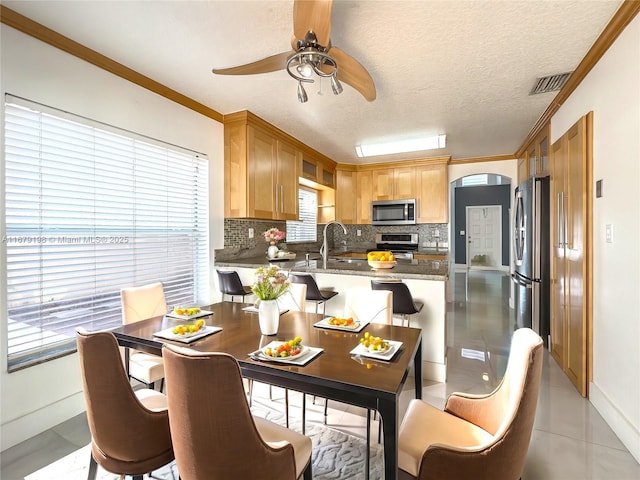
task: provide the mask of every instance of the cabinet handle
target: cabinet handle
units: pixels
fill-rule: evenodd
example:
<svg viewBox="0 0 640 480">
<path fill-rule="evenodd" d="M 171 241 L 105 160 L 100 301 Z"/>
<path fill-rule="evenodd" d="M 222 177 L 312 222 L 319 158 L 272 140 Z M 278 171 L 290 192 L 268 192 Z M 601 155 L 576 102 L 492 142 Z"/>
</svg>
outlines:
<svg viewBox="0 0 640 480">
<path fill-rule="evenodd" d="M 281 209 L 281 213 L 284 213 L 284 189 L 283 185 L 280 185 L 281 192 L 280 193 Z"/>
<path fill-rule="evenodd" d="M 277 183 L 275 186 L 275 207 L 276 213 L 279 213 L 278 209 L 279 205 L 278 187 Z"/>
</svg>

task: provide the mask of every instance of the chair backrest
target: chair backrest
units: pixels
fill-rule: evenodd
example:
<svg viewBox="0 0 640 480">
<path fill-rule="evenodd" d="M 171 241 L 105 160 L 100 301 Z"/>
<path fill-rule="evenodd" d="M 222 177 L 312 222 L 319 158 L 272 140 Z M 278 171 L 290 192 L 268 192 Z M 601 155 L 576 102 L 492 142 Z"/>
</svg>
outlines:
<svg viewBox="0 0 640 480">
<path fill-rule="evenodd" d="M 219 284 L 219 288 L 221 293 L 229 295 L 241 295 L 243 296 L 247 294 L 242 283 L 237 271 L 226 271 L 216 270 L 218 276 Z"/>
<path fill-rule="evenodd" d="M 153 411 L 144 407 L 132 389 L 121 361 L 117 342 L 113 334 L 105 331 L 92 333 L 80 328 L 77 333 L 78 354 L 81 368 L 88 423 L 92 437 L 93 455 L 97 462 L 111 472 L 126 474 L 143 474 L 169 462 L 174 459 L 169 429 L 168 410 Z"/>
<path fill-rule="evenodd" d="M 392 324 L 392 318 L 393 314 L 392 307 L 392 293 L 387 290 L 382 290 L 378 291 L 362 288 L 353 288 L 346 291 L 344 308 L 343 313 L 344 318 L 353 317 L 355 321 Z"/>
<path fill-rule="evenodd" d="M 380 281 L 371 279 L 371 288 L 374 290 L 390 290 L 393 294 L 393 313 L 398 314 L 405 314 L 410 315 L 418 312 L 418 309 L 415 304 L 411 293 L 407 285 L 400 281 Z"/>
<path fill-rule="evenodd" d="M 306 307 L 306 300 L 307 284 L 291 283 L 288 290 L 278 299 L 279 308 L 295 311 L 305 311 Z"/>
<path fill-rule="evenodd" d="M 301 283 L 307 285 L 306 300 L 315 301 L 320 301 L 325 300 L 315 280 L 312 275 L 308 274 L 304 274 L 290 273 L 289 278 L 292 283 Z"/>
<path fill-rule="evenodd" d="M 121 299 L 123 323 L 128 324 L 154 317 L 167 313 L 167 306 L 162 283 L 158 282 L 151 284 L 137 287 L 125 288 L 121 289 Z"/>
<path fill-rule="evenodd" d="M 296 475 L 293 447 L 289 444 L 277 451 L 263 441 L 256 427 L 246 399 L 239 367 L 234 357 L 224 353 L 202 353 L 180 347 L 165 345 L 163 349 L 169 406 L 171 433 L 174 442 L 177 466 L 182 479 L 229 479 L 234 478 L 255 479 L 268 477 L 277 472 L 277 478 L 294 479 Z"/>
<path fill-rule="evenodd" d="M 502 382 L 491 394 L 477 401 L 470 401 L 476 405 L 467 408 L 468 415 L 462 417 L 480 427 L 493 435 L 492 441 L 488 444 L 464 452 L 464 458 L 451 458 L 458 453 L 446 452 L 447 447 L 436 445 L 429 447 L 423 457 L 420 479 L 443 478 L 463 478 L 459 473 L 462 468 L 468 472 L 476 472 L 469 477 L 481 479 L 501 480 L 518 479 L 523 472 L 534 422 L 542 371 L 543 353 L 542 339 L 530 328 L 521 328 L 514 333 L 506 370 Z M 455 467 L 458 473 L 452 473 L 451 467 L 438 467 L 439 461 L 442 465 L 453 462 L 460 463 Z M 460 416 L 448 399 L 445 409 L 455 415 Z M 448 470 L 449 474 L 442 477 L 434 476 L 428 472 Z"/>
</svg>

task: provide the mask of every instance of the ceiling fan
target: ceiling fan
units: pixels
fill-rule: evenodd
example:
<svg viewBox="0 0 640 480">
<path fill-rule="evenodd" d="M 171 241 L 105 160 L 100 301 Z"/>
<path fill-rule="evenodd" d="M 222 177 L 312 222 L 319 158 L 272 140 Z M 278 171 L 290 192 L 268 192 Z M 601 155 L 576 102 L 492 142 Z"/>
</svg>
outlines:
<svg viewBox="0 0 640 480">
<path fill-rule="evenodd" d="M 294 0 L 293 19 L 294 33 L 291 40 L 292 51 L 283 52 L 248 64 L 233 67 L 211 70 L 216 75 L 245 75 L 265 73 L 286 69 L 290 76 L 298 81 L 298 100 L 303 103 L 307 101 L 307 96 L 302 84 L 314 82 L 314 75 L 321 78 L 329 78 L 333 93 L 337 95 L 342 92 L 341 82 L 348 84 L 360 93 L 368 102 L 376 99 L 375 85 L 369 73 L 357 60 L 338 48 L 331 45 L 330 35 L 331 31 L 331 22 L 332 0 Z"/>
</svg>

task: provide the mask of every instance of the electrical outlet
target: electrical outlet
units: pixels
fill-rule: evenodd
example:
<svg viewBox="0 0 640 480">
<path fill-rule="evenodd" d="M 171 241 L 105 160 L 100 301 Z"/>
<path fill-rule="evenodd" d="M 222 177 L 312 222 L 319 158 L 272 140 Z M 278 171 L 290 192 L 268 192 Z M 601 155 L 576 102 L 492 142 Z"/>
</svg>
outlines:
<svg viewBox="0 0 640 480">
<path fill-rule="evenodd" d="M 606 244 L 607 243 L 613 243 L 613 225 L 611 224 L 606 224 L 605 227 Z"/>
<path fill-rule="evenodd" d="M 248 231 L 248 238 L 250 239 L 254 238 L 254 230 L 253 228 L 249 228 Z"/>
<path fill-rule="evenodd" d="M 434 237 L 438 237 L 440 236 L 440 232 L 439 230 L 435 230 L 434 233 Z"/>
<path fill-rule="evenodd" d="M 359 229 L 357 229 L 356 233 L 358 237 L 362 235 L 362 231 Z"/>
</svg>

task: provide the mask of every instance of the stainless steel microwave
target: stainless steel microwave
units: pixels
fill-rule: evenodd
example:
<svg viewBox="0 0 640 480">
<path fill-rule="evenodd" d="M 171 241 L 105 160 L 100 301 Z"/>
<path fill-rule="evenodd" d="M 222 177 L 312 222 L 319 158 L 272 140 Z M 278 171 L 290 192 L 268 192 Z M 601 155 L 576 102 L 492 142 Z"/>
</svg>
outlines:
<svg viewBox="0 0 640 480">
<path fill-rule="evenodd" d="M 402 200 L 372 201 L 372 225 L 405 225 L 416 224 L 416 199 L 406 199 Z"/>
</svg>

